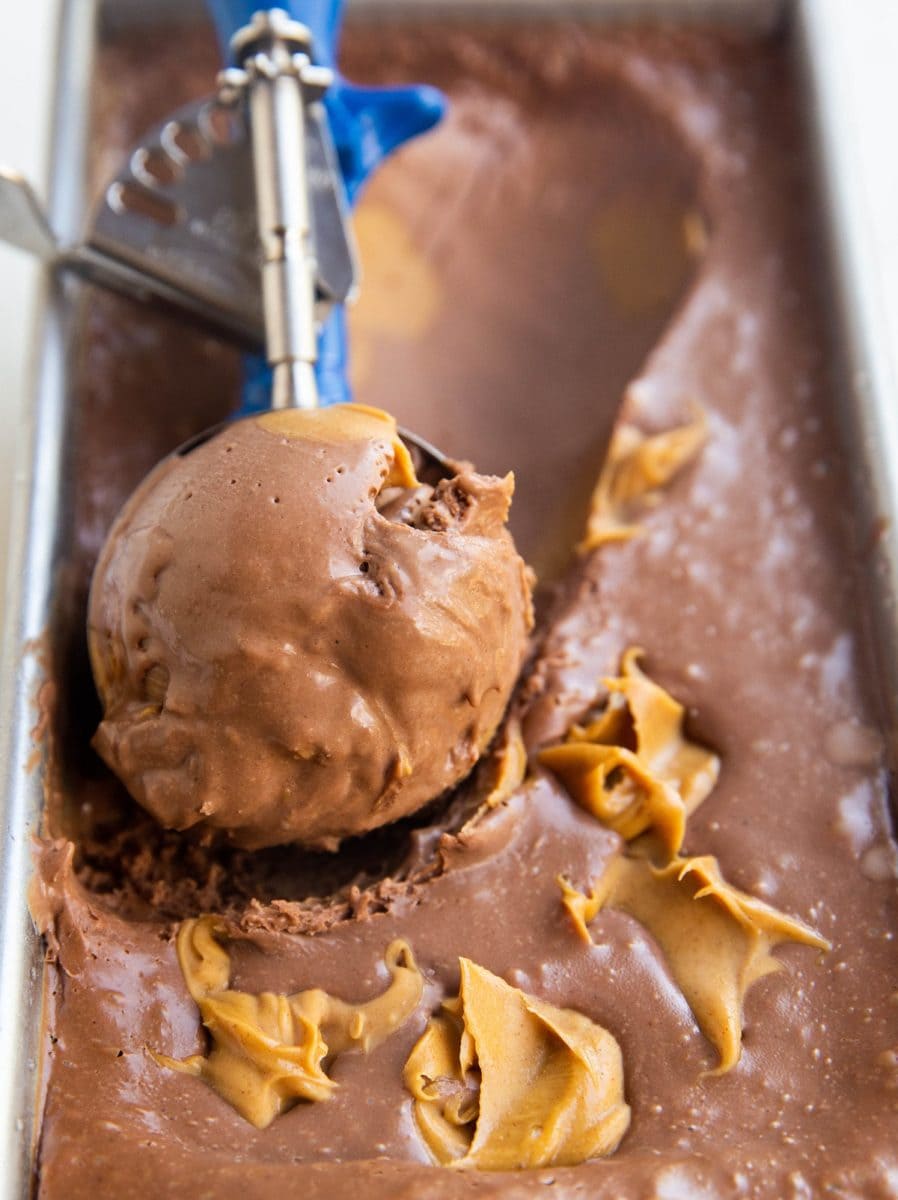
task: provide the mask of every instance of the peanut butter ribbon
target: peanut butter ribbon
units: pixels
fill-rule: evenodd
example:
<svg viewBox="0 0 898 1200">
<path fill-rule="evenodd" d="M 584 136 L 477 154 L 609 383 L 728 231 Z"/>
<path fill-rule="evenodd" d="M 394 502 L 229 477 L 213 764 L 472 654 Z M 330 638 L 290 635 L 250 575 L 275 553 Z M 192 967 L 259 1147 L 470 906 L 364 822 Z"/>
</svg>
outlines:
<svg viewBox="0 0 898 1200">
<path fill-rule="evenodd" d="M 327 1101 L 337 1087 L 324 1068 L 338 1055 L 352 1048 L 367 1052 L 384 1040 L 409 1018 L 420 1001 L 424 985 L 410 948 L 403 940 L 391 942 L 383 959 L 392 979 L 385 993 L 365 1003 L 351 1004 L 316 988 L 289 995 L 267 992 L 256 995 L 230 988 L 230 957 L 222 944 L 226 927 L 216 916 L 205 916 L 182 923 L 177 938 L 178 959 L 191 996 L 196 1003 L 211 1043 L 209 1053 L 179 1060 L 151 1051 L 158 1064 L 205 1080 L 251 1124 L 263 1129 L 298 1100 Z"/>
</svg>

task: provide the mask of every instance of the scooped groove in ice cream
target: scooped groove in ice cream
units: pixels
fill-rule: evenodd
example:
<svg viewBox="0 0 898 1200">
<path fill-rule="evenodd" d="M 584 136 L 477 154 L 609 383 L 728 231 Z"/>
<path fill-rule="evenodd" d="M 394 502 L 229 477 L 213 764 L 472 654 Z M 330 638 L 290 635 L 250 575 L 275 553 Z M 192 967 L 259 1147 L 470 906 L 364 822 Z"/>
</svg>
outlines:
<svg viewBox="0 0 898 1200">
<path fill-rule="evenodd" d="M 93 671 L 105 711 L 94 746 L 136 798 L 165 826 L 182 829 L 201 824 L 250 849 L 294 841 L 323 849 L 416 811 L 465 777 L 492 738 L 524 659 L 532 620 L 529 574 L 506 528 L 514 478 L 478 475 L 466 465 L 433 486 L 420 483 L 393 419 L 379 410 L 349 405 L 311 412 L 289 411 L 245 419 L 158 466 L 130 499 L 111 530 L 92 581 L 88 629 Z"/>
</svg>

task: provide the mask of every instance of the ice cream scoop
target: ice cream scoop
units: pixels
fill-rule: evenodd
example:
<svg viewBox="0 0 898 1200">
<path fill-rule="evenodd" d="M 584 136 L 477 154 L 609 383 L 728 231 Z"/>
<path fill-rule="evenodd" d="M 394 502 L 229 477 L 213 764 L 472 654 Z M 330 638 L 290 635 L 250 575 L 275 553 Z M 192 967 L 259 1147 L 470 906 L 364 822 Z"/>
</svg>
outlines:
<svg viewBox="0 0 898 1200">
<path fill-rule="evenodd" d="M 105 712 L 94 745 L 136 798 L 166 826 L 215 828 L 249 849 L 291 841 L 324 848 L 414 812 L 464 777 L 492 738 L 524 659 L 531 622 L 528 574 L 506 528 L 513 479 L 482 476 L 465 466 L 435 484 L 420 483 L 392 418 L 377 410 L 350 405 L 269 413 L 232 424 L 191 451 L 160 463 L 129 501 L 111 531 L 94 573 L 89 612 L 90 657 Z"/>
<path fill-rule="evenodd" d="M 312 63 L 310 30 L 275 10 L 257 14 L 232 40 L 238 65 L 222 77 L 225 101 L 247 103 L 252 131 L 267 351 L 273 371 L 272 410 L 200 436 L 158 466 L 124 507 L 98 561 L 91 590 L 88 633 L 93 670 L 105 712 L 94 745 L 136 798 L 166 826 L 183 829 L 200 824 L 249 849 L 293 842 L 324 849 L 416 811 L 468 774 L 496 730 L 524 658 L 531 621 L 528 573 L 505 528 L 514 480 L 482 476 L 402 434 L 389 414 L 359 405 L 317 406 L 316 256 L 306 152 L 308 113 L 328 83 L 329 71 Z M 423 469 L 419 479 L 407 440 Z"/>
</svg>

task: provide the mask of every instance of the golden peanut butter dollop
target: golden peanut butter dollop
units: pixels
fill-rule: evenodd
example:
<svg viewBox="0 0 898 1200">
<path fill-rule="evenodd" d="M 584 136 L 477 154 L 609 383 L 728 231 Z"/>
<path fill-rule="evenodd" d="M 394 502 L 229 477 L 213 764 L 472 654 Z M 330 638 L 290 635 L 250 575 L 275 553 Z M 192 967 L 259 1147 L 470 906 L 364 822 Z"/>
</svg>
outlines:
<svg viewBox="0 0 898 1200">
<path fill-rule="evenodd" d="M 702 1032 L 718 1051 L 719 1061 L 715 1073 L 725 1073 L 737 1064 L 741 1055 L 744 998 L 752 984 L 783 966 L 770 952 L 781 943 L 792 942 L 828 951 L 829 942 L 808 926 L 728 884 L 722 876 L 715 857 L 675 857 L 660 867 L 638 854 L 618 857 L 586 896 L 562 883 L 567 908 L 583 928 L 604 908 L 622 910 L 640 922 L 659 944 L 674 980 L 689 1005 Z"/>
<path fill-rule="evenodd" d="M 501 1170 L 575 1164 L 613 1153 L 629 1126 L 630 1110 L 624 1099 L 622 1056 L 617 1042 L 609 1032 L 574 1010 L 557 1008 L 519 990 L 468 959 L 462 958 L 460 993 L 432 1018 L 406 1063 L 405 1082 L 415 1098 L 415 1115 L 422 1137 L 437 1162 L 450 1167 Z"/>
<path fill-rule="evenodd" d="M 586 533 L 578 548 L 582 552 L 588 552 L 607 542 L 626 540 L 642 532 L 638 522 L 639 511 L 658 501 L 660 491 L 697 457 L 707 439 L 707 423 L 703 413 L 699 412 L 690 422 L 651 436 L 632 424 L 621 423 L 614 432 L 605 461 L 591 498 Z"/>
<path fill-rule="evenodd" d="M 523 783 L 527 774 L 528 758 L 520 723 L 515 717 L 510 717 L 504 724 L 484 764 L 485 768 L 482 784 L 485 794 L 477 810 L 468 820 L 467 824 L 470 828 L 477 824 L 484 814 L 508 801 Z"/>
<path fill-rule="evenodd" d="M 620 677 L 603 680 L 610 694 L 603 712 L 586 726 L 573 725 L 563 744 L 542 750 L 538 760 L 554 772 L 577 803 L 631 844 L 585 893 L 560 876 L 562 903 L 582 939 L 592 941 L 588 925 L 602 909 L 619 909 L 639 921 L 658 943 L 674 978 L 703 1032 L 719 1053 L 718 1074 L 735 1067 L 741 1055 L 744 997 L 752 984 L 781 967 L 771 952 L 778 944 L 789 941 L 827 950 L 830 943 L 810 927 L 726 883 L 713 856 L 680 856 L 689 817 L 714 789 L 720 771 L 719 757 L 685 737 L 683 706 L 638 668 L 640 649 L 630 648 L 623 656 Z"/>
<path fill-rule="evenodd" d="M 209 1053 L 179 1060 L 151 1051 L 158 1064 L 204 1079 L 250 1123 L 262 1129 L 298 1100 L 327 1101 L 337 1086 L 324 1069 L 336 1056 L 352 1048 L 368 1052 L 401 1026 L 418 1006 L 424 985 L 409 945 L 400 939 L 389 945 L 383 959 L 392 979 L 385 993 L 367 1003 L 351 1004 L 316 988 L 289 995 L 267 992 L 255 995 L 230 988 L 231 958 L 221 943 L 226 929 L 217 917 L 207 916 L 182 923 L 177 938 L 178 959 L 190 994 L 197 1005 L 211 1044 Z"/>
<path fill-rule="evenodd" d="M 686 738 L 683 727 L 685 714 L 682 705 L 649 678 L 638 666 L 642 651 L 631 647 L 623 656 L 620 676 L 603 680 L 610 694 L 603 712 L 589 723 L 571 727 L 563 744 L 543 749 L 537 759 L 557 776 L 577 803 L 629 842 L 647 830 L 653 831 L 671 854 L 680 851 L 688 817 L 711 792 L 719 774 L 720 763 L 717 755 Z"/>
<path fill-rule="evenodd" d="M 151 473 L 120 513 L 100 557 L 91 588 L 88 631 L 92 665 L 105 712 L 94 745 L 136 798 L 166 827 L 215 829 L 247 849 L 294 842 L 323 849 L 414 812 L 467 776 L 494 735 L 522 664 L 532 622 L 529 575 L 506 527 L 514 479 L 479 475 L 467 466 L 433 485 L 420 483 L 392 416 L 376 409 L 344 404 L 312 412 L 274 412 L 236 422 L 186 453 L 173 455 Z"/>
</svg>

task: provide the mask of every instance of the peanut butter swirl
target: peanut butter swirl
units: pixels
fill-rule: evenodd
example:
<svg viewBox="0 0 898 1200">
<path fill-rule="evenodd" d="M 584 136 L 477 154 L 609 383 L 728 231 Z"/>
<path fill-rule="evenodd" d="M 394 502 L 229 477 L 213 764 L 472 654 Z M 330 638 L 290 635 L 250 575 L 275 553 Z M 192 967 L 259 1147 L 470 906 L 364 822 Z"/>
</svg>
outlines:
<svg viewBox="0 0 898 1200">
<path fill-rule="evenodd" d="M 744 997 L 753 983 L 783 967 L 770 953 L 780 943 L 793 942 L 828 951 L 828 940 L 801 922 L 726 883 L 713 856 L 674 858 L 660 868 L 642 856 L 626 855 L 616 859 L 587 896 L 562 881 L 563 899 L 569 913 L 587 937 L 586 923 L 605 908 L 622 910 L 640 922 L 659 944 L 676 983 L 690 1007 L 701 1030 L 720 1054 L 714 1074 L 724 1074 L 737 1064 L 741 1055 Z"/>
<path fill-rule="evenodd" d="M 289 995 L 266 992 L 257 995 L 230 989 L 230 957 L 220 942 L 226 929 L 218 917 L 206 916 L 183 922 L 178 933 L 177 948 L 180 967 L 212 1043 L 209 1053 L 178 1060 L 150 1051 L 160 1065 L 203 1079 L 256 1128 L 264 1128 L 295 1102 L 328 1100 L 337 1086 L 324 1069 L 337 1055 L 351 1049 L 370 1051 L 406 1021 L 420 1001 L 424 984 L 410 947 L 401 939 L 390 943 L 383 958 L 392 980 L 384 994 L 366 1003 L 351 1004 L 316 988 Z"/>
<path fill-rule="evenodd" d="M 464 829 L 471 829 L 477 826 L 485 814 L 507 802 L 523 784 L 527 775 L 528 757 L 519 720 L 512 715 L 505 722 L 488 757 L 483 764 L 482 783 L 485 795 L 477 808 L 465 823 Z"/>
<path fill-rule="evenodd" d="M 642 532 L 637 520 L 639 511 L 657 501 L 659 492 L 696 458 L 707 439 L 707 423 L 703 412 L 699 411 L 692 421 L 655 435 L 648 435 L 633 424 L 621 423 L 613 435 L 605 461 L 591 498 L 586 532 L 578 548 L 582 552 L 588 552 L 607 542 L 626 540 Z"/>
<path fill-rule="evenodd" d="M 637 664 L 643 651 L 631 647 L 623 656 L 620 676 L 603 680 L 610 695 L 602 714 L 586 725 L 573 725 L 563 744 L 540 751 L 539 762 L 555 773 L 575 801 L 628 842 L 649 830 L 655 833 L 669 854 L 676 854 L 682 846 L 687 818 L 711 792 L 718 778 L 720 763 L 717 755 L 689 740 L 684 733 L 684 707 L 648 677 Z"/>
<path fill-rule="evenodd" d="M 482 808 L 488 810 L 496 807 L 508 800 L 525 779 L 527 768 L 527 753 L 522 734 L 519 721 L 514 718 L 510 718 L 505 724 L 494 756 L 495 765 L 488 793 L 483 801 Z"/>
<path fill-rule="evenodd" d="M 790 941 L 828 950 L 830 944 L 816 931 L 726 883 L 713 856 L 681 857 L 687 819 L 713 790 L 721 767 L 717 756 L 684 737 L 684 707 L 638 668 L 639 649 L 630 648 L 622 658 L 621 677 L 603 680 L 611 696 L 601 714 L 587 726 L 573 725 L 562 745 L 542 750 L 538 760 L 556 774 L 576 802 L 631 844 L 585 894 L 560 877 L 563 905 L 582 939 L 592 941 L 587 924 L 604 908 L 623 910 L 642 924 L 658 942 L 673 977 L 703 1033 L 719 1052 L 718 1074 L 735 1067 L 741 1055 L 744 996 L 753 983 L 781 967 L 771 952 L 778 944 Z"/>
<path fill-rule="evenodd" d="M 462 957 L 460 992 L 431 1021 L 406 1062 L 405 1083 L 415 1098 L 415 1115 L 422 1137 L 437 1162 L 450 1167 L 500 1170 L 576 1164 L 613 1153 L 628 1128 L 631 1110 L 624 1099 L 622 1058 L 618 1043 L 609 1032 L 574 1010 L 557 1008 L 521 991 L 469 960 Z"/>
<path fill-rule="evenodd" d="M 382 487 L 416 488 L 420 486 L 408 448 L 399 435 L 395 418 L 391 414 L 372 406 L 355 403 L 337 405 L 311 410 L 289 409 L 266 412 L 256 418 L 258 425 L 272 433 L 289 438 L 331 444 L 382 440 L 389 446 L 389 457 Z"/>
</svg>

